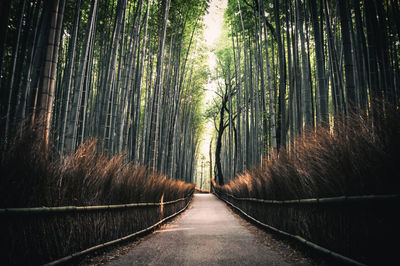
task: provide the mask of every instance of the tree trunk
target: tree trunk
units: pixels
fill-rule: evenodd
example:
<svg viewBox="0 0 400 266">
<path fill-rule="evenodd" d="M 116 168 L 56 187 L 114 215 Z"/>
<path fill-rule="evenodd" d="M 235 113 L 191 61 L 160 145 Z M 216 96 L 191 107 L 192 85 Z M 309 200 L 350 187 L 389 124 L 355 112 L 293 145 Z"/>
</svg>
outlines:
<svg viewBox="0 0 400 266">
<path fill-rule="evenodd" d="M 306 42 L 304 34 L 305 30 L 304 25 L 304 12 L 303 5 L 300 0 L 296 0 L 297 4 L 298 20 L 298 29 L 300 37 L 301 44 L 302 64 L 302 75 L 301 98 L 302 103 L 303 123 L 303 127 L 306 129 L 312 126 L 312 122 L 313 120 L 312 116 L 311 95 L 311 87 L 309 81 L 309 67 L 307 51 L 305 46 Z"/>
<path fill-rule="evenodd" d="M 328 88 L 324 85 L 326 84 L 325 77 L 325 71 L 324 52 L 319 23 L 318 16 L 316 1 L 312 0 L 309 0 L 312 25 L 313 32 L 315 43 L 315 56 L 317 72 L 317 88 L 318 92 L 317 105 L 318 112 L 317 113 L 320 117 L 319 122 L 324 126 L 329 126 L 328 98 Z M 321 4 L 319 8 L 322 8 Z"/>
<path fill-rule="evenodd" d="M 60 133 L 61 134 L 60 139 L 60 153 L 63 154 L 66 131 L 67 121 L 69 108 L 70 108 L 69 104 L 70 100 L 72 83 L 72 77 L 73 71 L 75 64 L 76 48 L 78 31 L 80 18 L 80 14 L 81 0 L 78 0 L 76 7 L 74 18 L 73 30 L 69 44 L 68 53 L 68 59 L 65 71 L 64 72 L 64 79 L 62 85 L 66 95 L 64 99 L 63 107 L 62 122 L 62 129 Z"/>
<path fill-rule="evenodd" d="M 44 65 L 44 69 L 42 77 L 42 84 L 40 97 L 41 97 L 40 107 L 39 110 L 40 118 L 43 119 L 45 127 L 44 137 L 47 145 L 49 141 L 50 122 L 53 99 L 53 95 L 55 82 L 55 71 L 57 63 L 58 55 L 58 43 L 59 38 L 56 38 L 61 30 L 63 11 L 60 7 L 61 12 L 59 12 L 60 0 L 54 1 L 49 1 L 48 6 L 50 13 L 48 40 L 46 50 L 46 55 Z"/>
<path fill-rule="evenodd" d="M 7 144 L 7 140 L 10 126 L 12 126 L 11 124 L 12 116 L 11 118 L 12 101 L 15 96 L 16 86 L 14 85 L 14 81 L 17 61 L 19 48 L 20 39 L 22 28 L 22 22 L 24 15 L 25 5 L 26 1 L 22 0 L 20 6 L 21 6 L 20 11 L 18 26 L 17 35 L 16 41 L 13 53 L 13 58 L 12 62 L 11 75 L 9 85 L 9 89 L 7 109 L 6 116 L 6 122 L 4 136 L 4 140 L 5 145 Z M 3 58 L 1 57 L 0 57 L 1 60 Z"/>
<path fill-rule="evenodd" d="M 91 42 L 91 38 L 93 30 L 95 18 L 97 15 L 97 8 L 98 4 L 97 0 L 92 0 L 91 9 L 86 30 L 86 38 L 82 49 L 80 61 L 80 65 L 77 80 L 76 78 L 74 93 L 73 104 L 69 115 L 68 124 L 66 135 L 65 147 L 68 152 L 74 151 L 76 143 L 78 123 L 80 113 L 82 97 L 84 80 L 84 74 L 86 70 L 87 64 L 87 59 L 89 50 L 89 46 Z"/>
<path fill-rule="evenodd" d="M 346 94 L 348 111 L 355 111 L 357 104 L 356 97 L 356 93 L 354 83 L 354 75 L 352 53 L 352 48 L 350 34 L 350 30 L 351 26 L 350 21 L 348 0 L 339 0 L 339 11 L 341 23 L 341 29 L 343 46 L 344 54 L 345 76 L 346 82 Z"/>
<path fill-rule="evenodd" d="M 160 110 L 161 104 L 160 106 L 161 95 L 163 76 L 164 49 L 165 46 L 166 32 L 169 10 L 171 0 L 166 0 L 164 13 L 163 24 L 160 39 L 158 56 L 157 65 L 157 69 L 155 86 L 154 93 L 155 91 L 154 108 L 153 112 L 154 114 L 153 123 L 154 123 L 153 127 L 155 131 L 152 140 L 154 142 L 153 146 L 152 157 L 153 155 L 152 169 L 155 170 L 158 168 L 158 162 L 157 160 L 158 156 L 159 130 L 160 132 L 159 124 L 160 114 Z"/>
<path fill-rule="evenodd" d="M 216 161 L 217 174 L 218 182 L 219 185 L 222 186 L 224 185 L 224 179 L 223 175 L 221 159 L 222 141 L 223 133 L 225 128 L 224 123 L 224 116 L 226 107 L 227 97 L 227 93 L 222 100 L 221 108 L 219 112 L 220 114 L 219 113 L 220 118 L 219 125 L 217 132 L 216 149 L 215 157 Z"/>
<path fill-rule="evenodd" d="M 285 148 L 286 144 L 286 120 L 285 122 L 286 114 L 286 65 L 284 48 L 282 44 L 281 35 L 281 27 L 279 15 L 280 15 L 279 0 L 274 0 L 274 12 L 276 28 L 276 36 L 278 48 L 279 68 L 279 104 L 278 117 L 277 140 L 277 146 Z"/>
</svg>

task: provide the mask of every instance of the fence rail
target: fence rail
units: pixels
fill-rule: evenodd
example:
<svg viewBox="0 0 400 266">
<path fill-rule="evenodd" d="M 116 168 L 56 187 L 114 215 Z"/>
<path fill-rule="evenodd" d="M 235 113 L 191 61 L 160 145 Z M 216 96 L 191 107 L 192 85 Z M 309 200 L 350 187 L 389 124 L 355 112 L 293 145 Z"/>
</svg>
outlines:
<svg viewBox="0 0 400 266">
<path fill-rule="evenodd" d="M 22 208 L 6 208 L 0 209 L 0 215 L 6 215 L 29 214 L 52 213 L 75 212 L 95 211 L 102 210 L 106 210 L 125 209 L 141 207 L 157 206 L 173 204 L 185 200 L 192 195 L 191 194 L 185 198 L 181 198 L 171 201 L 164 202 L 146 203 L 135 203 L 112 205 L 85 206 L 71 206 L 49 207 L 44 207 Z"/>
<path fill-rule="evenodd" d="M 354 202 L 382 201 L 389 200 L 393 201 L 394 200 L 400 200 L 400 194 L 376 195 L 351 196 L 326 197 L 324 198 L 310 198 L 306 199 L 286 200 L 269 200 L 253 198 L 240 198 L 228 193 L 223 193 L 223 194 L 232 198 L 236 200 L 243 201 L 247 201 L 258 202 L 268 204 L 308 204 L 341 203 L 345 202 L 349 203 Z"/>
</svg>

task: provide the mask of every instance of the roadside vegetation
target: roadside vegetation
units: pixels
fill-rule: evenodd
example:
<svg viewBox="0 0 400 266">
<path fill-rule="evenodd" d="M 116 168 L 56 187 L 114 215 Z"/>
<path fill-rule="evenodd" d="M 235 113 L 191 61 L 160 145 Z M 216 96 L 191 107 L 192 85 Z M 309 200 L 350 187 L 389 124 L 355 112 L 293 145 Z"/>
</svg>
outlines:
<svg viewBox="0 0 400 266">
<path fill-rule="evenodd" d="M 398 207 L 398 201 L 372 201 L 355 203 L 343 202 L 327 204 L 300 204 L 278 205 L 236 200 L 227 195 L 232 195 L 239 198 L 251 198 L 271 200 L 292 200 L 329 197 L 400 194 L 400 178 L 398 170 L 400 159 L 397 154 L 400 149 L 400 114 L 397 107 L 388 105 L 385 114 L 380 114 L 380 119 L 373 122 L 371 118 L 365 115 L 352 114 L 345 119 L 336 122 L 333 128 L 319 128 L 315 131 L 309 131 L 302 136 L 294 139 L 292 150 L 273 151 L 270 158 L 266 158 L 260 166 L 255 166 L 236 177 L 223 186 L 215 185 L 215 191 L 255 218 L 269 225 L 294 235 L 298 235 L 321 246 L 368 264 L 376 264 L 393 261 L 396 253 L 393 246 L 400 233 L 398 226 L 400 220 L 393 211 Z"/>
<path fill-rule="evenodd" d="M 107 205 L 143 202 L 149 203 L 170 201 L 189 196 L 194 190 L 194 184 L 168 178 L 143 166 L 126 161 L 125 155 L 110 156 L 97 150 L 97 140 L 90 140 L 80 145 L 76 152 L 67 155 L 61 160 L 51 145 L 47 146 L 40 127 L 27 129 L 21 138 L 16 138 L 7 150 L 2 151 L 0 157 L 0 208 L 4 208 Z M 0 258 L 4 264 L 42 264 L 90 247 L 99 244 L 116 239 L 143 229 L 174 213 L 184 207 L 189 200 L 170 205 L 134 208 L 127 210 L 105 210 L 101 211 L 10 215 L 1 215 L 2 225 L 0 232 L 2 249 Z"/>
<path fill-rule="evenodd" d="M 314 131 L 310 131 L 295 139 L 291 150 L 274 150 L 269 158 L 265 158 L 262 164 L 251 168 L 230 181 L 227 185 L 220 187 L 221 191 L 242 197 L 250 197 L 279 200 L 285 200 L 305 198 L 327 197 L 347 195 L 388 194 L 400 192 L 400 182 L 398 170 L 400 159 L 396 154 L 400 148 L 400 114 L 396 107 L 390 107 L 382 119 L 374 122 L 366 115 L 353 114 L 342 120 L 336 122 L 334 129 L 321 127 Z"/>
</svg>

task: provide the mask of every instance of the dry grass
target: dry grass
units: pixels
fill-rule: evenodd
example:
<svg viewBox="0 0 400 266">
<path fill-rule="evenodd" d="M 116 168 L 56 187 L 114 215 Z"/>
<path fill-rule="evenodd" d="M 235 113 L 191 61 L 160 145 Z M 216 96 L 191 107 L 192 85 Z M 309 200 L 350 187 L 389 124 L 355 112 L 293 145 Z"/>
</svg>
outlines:
<svg viewBox="0 0 400 266">
<path fill-rule="evenodd" d="M 334 131 L 321 127 L 315 132 L 309 132 L 296 139 L 294 149 L 290 152 L 283 150 L 274 154 L 260 167 L 255 167 L 232 180 L 225 186 L 215 188 L 217 192 L 233 194 L 237 197 L 248 197 L 281 200 L 340 196 L 344 195 L 393 194 L 400 194 L 400 173 L 398 169 L 400 162 L 400 113 L 397 107 L 387 107 L 386 112 L 379 121 L 371 122 L 367 116 L 354 114 L 341 121 L 337 121 Z M 394 247 L 388 242 L 396 240 L 400 235 L 398 227 L 400 220 L 396 216 L 399 202 L 358 204 L 304 205 L 277 206 L 239 201 L 228 199 L 261 221 L 283 230 L 303 237 L 330 249 L 368 263 L 390 262 L 394 257 Z"/>
<path fill-rule="evenodd" d="M 143 166 L 126 163 L 124 155 L 109 156 L 97 152 L 95 139 L 80 146 L 76 153 L 71 154 L 60 160 L 57 154 L 51 152 L 53 147 L 47 148 L 39 136 L 43 135 L 39 126 L 26 131 L 21 138 L 17 138 L 10 144 L 8 149 L 1 152 L 0 173 L 0 208 L 19 207 L 102 205 L 141 202 L 156 202 L 173 200 L 184 197 L 193 192 L 195 185 L 171 179 L 151 171 Z M 17 265 L 42 264 L 100 243 L 106 242 L 143 229 L 184 207 L 187 201 L 182 201 L 175 204 L 158 207 L 135 208 L 128 210 L 98 211 L 87 213 L 68 213 L 1 217 L 2 221 L 0 232 L 1 251 L 0 258 L 3 263 Z"/>
</svg>

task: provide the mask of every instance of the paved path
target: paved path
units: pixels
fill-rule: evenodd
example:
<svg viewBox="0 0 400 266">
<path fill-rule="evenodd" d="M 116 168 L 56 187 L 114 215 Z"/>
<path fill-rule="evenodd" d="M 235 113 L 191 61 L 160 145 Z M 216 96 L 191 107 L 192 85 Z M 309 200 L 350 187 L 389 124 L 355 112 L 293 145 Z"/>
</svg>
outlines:
<svg viewBox="0 0 400 266">
<path fill-rule="evenodd" d="M 256 240 L 256 236 L 240 221 L 238 217 L 230 212 L 224 203 L 211 194 L 195 194 L 191 207 L 186 211 L 175 221 L 169 224 L 161 230 L 136 246 L 125 255 L 115 260 L 111 261 L 109 265 L 231 265 L 289 265 L 277 252 L 272 250 L 267 246 Z"/>
</svg>

